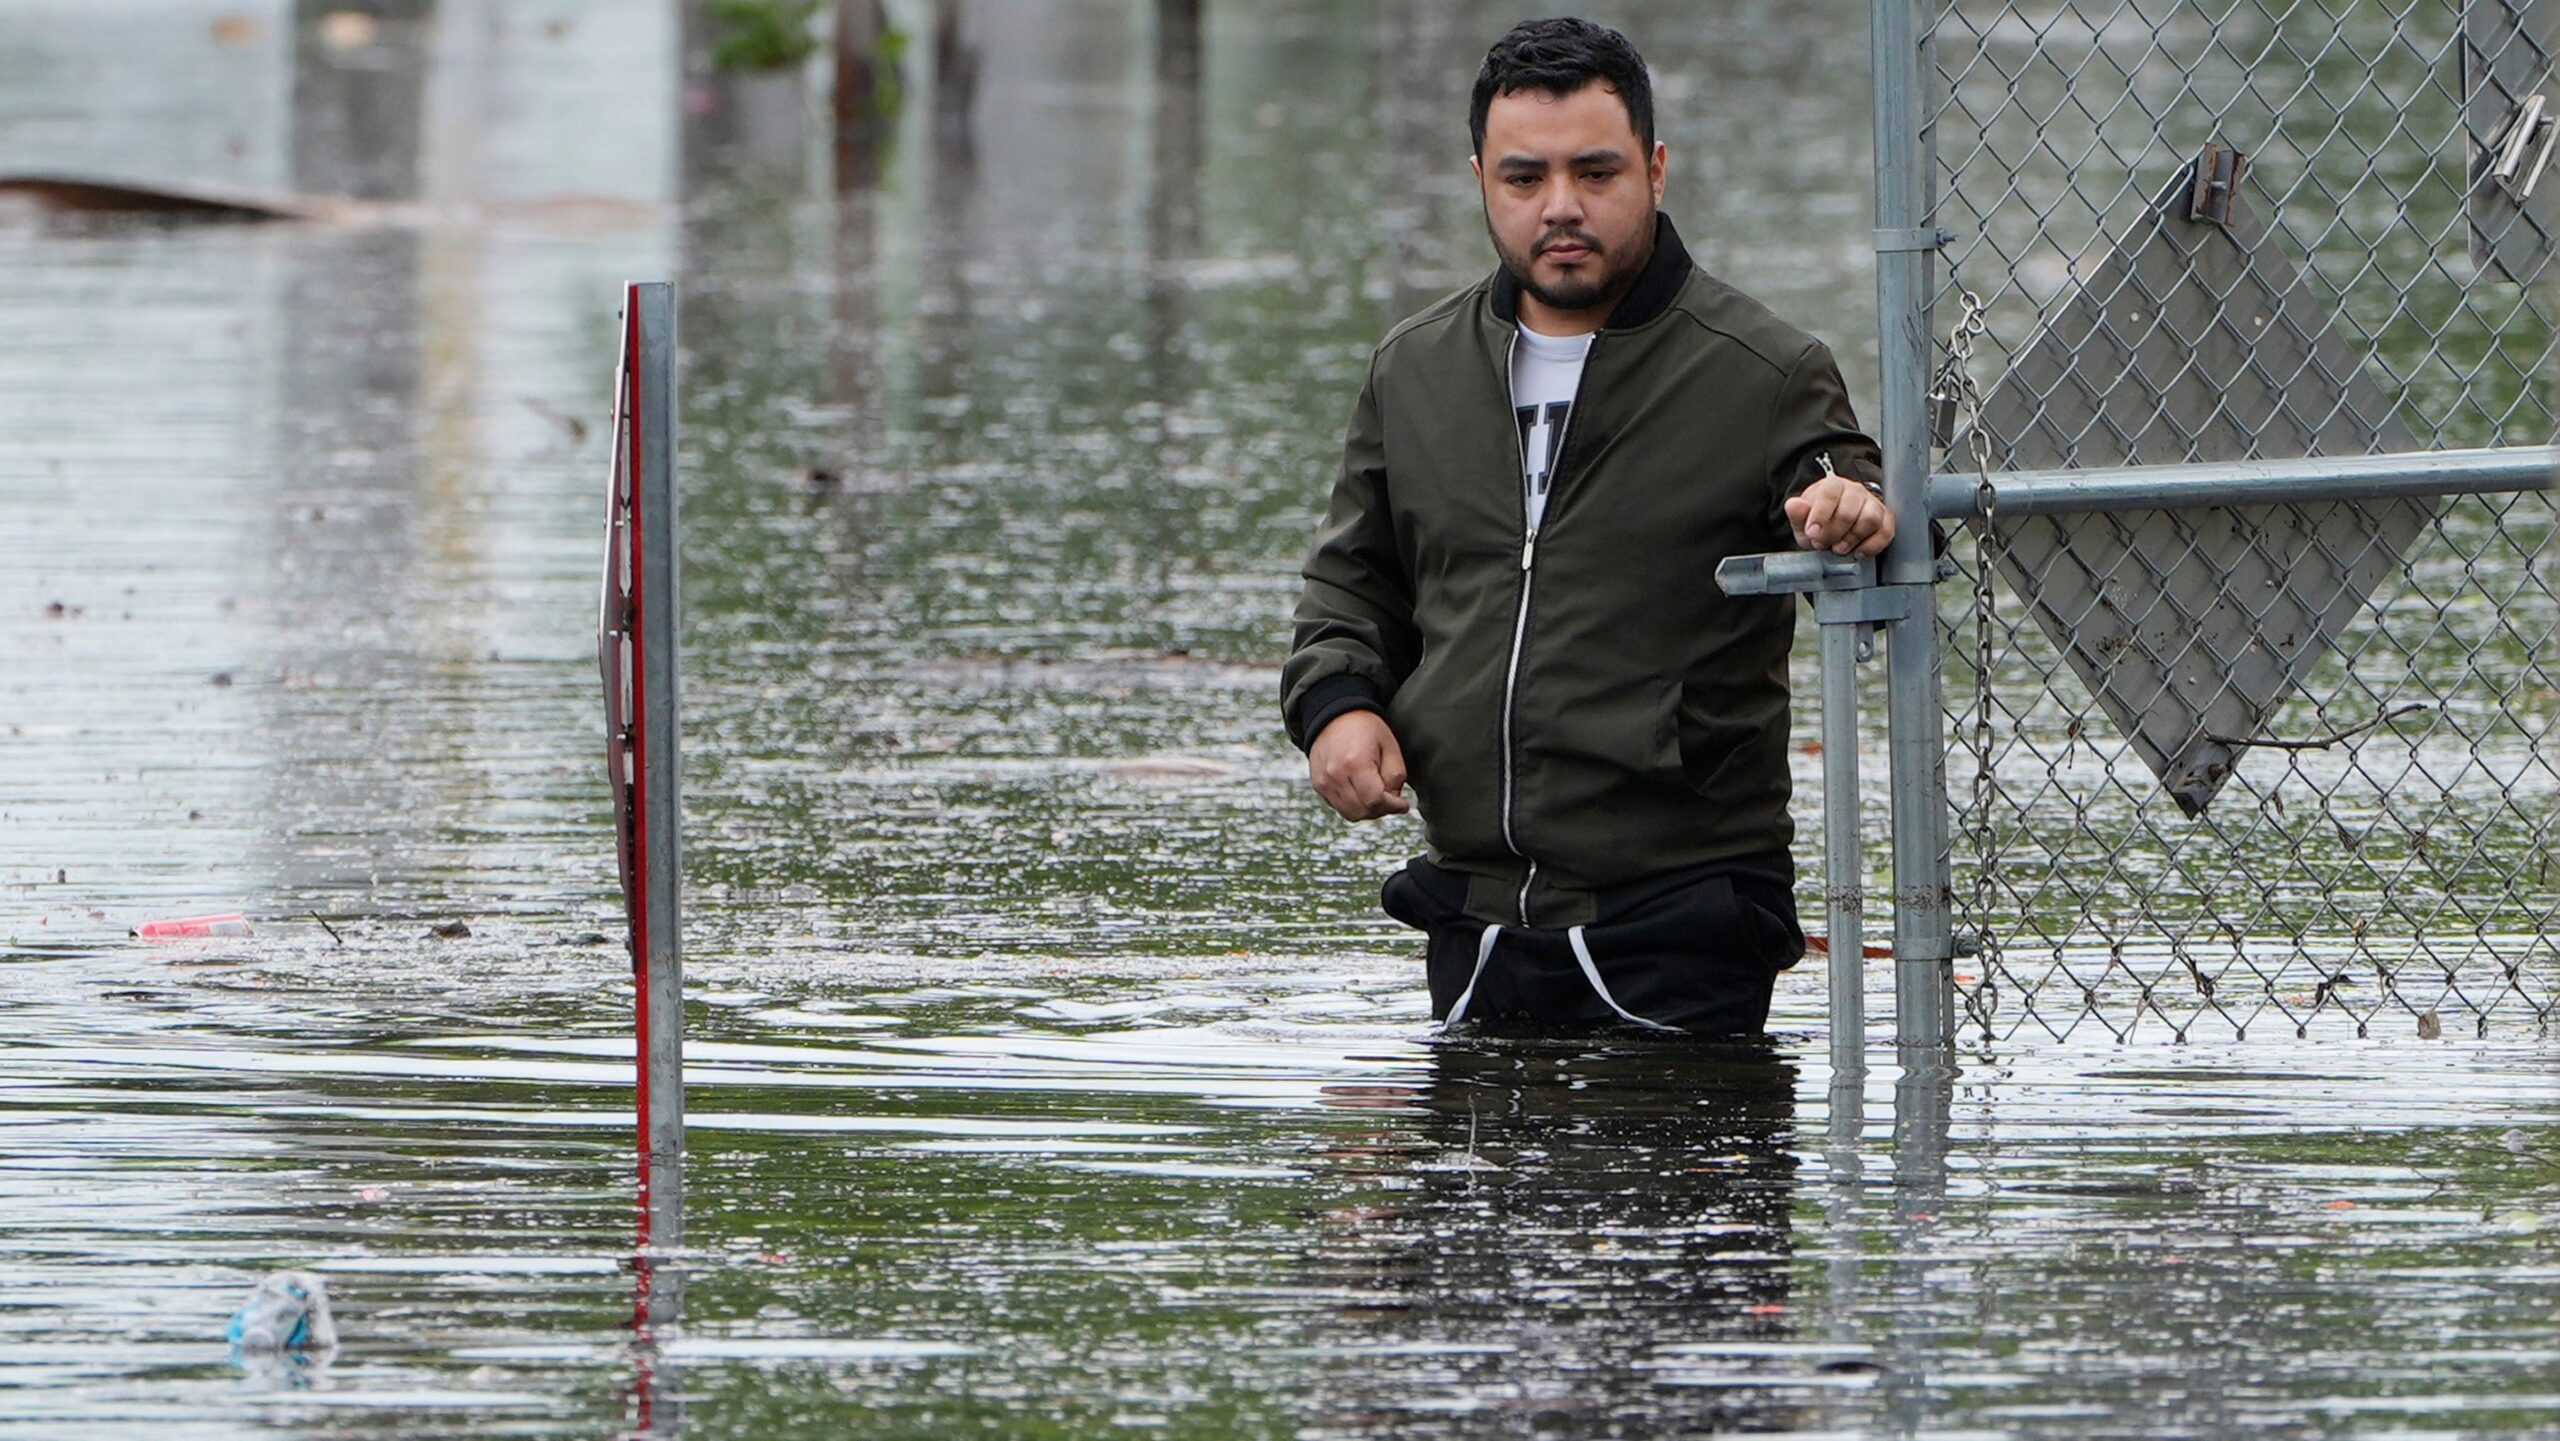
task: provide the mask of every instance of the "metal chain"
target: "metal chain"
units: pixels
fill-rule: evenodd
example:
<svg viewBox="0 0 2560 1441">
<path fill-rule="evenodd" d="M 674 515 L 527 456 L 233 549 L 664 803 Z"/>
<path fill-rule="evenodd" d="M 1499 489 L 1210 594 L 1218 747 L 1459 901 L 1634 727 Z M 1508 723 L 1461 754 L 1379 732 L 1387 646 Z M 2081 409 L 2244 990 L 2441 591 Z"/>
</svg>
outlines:
<svg viewBox="0 0 2560 1441">
<path fill-rule="evenodd" d="M 1978 293 L 1966 289 L 1958 294 L 1962 312 L 1949 337 L 1948 354 L 1932 389 L 1933 412 L 1952 406 L 1955 434 L 1962 437 L 1975 474 L 1978 520 L 1973 618 L 1976 632 L 1972 802 L 1975 855 L 1972 902 L 1977 944 L 1977 987 L 1967 996 L 1967 1010 L 1987 1032 L 1999 999 L 1994 978 L 1998 958 L 1995 927 L 1990 922 L 1996 846 L 1992 817 L 1993 726 L 1991 684 L 1996 613 L 1996 489 L 1990 477 L 1990 439 L 1984 423 L 1982 390 L 1973 372 L 1976 344 L 1987 332 L 1986 308 Z"/>
</svg>

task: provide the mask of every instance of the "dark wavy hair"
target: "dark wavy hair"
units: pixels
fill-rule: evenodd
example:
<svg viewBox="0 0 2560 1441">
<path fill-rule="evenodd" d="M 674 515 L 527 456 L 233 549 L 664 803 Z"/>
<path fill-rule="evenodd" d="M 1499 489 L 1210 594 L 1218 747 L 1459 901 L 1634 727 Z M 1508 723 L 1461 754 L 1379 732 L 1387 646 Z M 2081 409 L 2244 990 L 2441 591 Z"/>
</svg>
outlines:
<svg viewBox="0 0 2560 1441">
<path fill-rule="evenodd" d="M 1620 31 L 1577 18 L 1526 20 L 1507 32 L 1489 51 L 1474 83 L 1469 117 L 1473 153 L 1481 155 L 1490 103 L 1497 96 L 1531 90 L 1557 96 L 1569 95 L 1596 81 L 1608 87 L 1623 100 L 1635 132 L 1648 155 L 1655 141 L 1653 105 L 1649 73 L 1642 57 Z"/>
</svg>

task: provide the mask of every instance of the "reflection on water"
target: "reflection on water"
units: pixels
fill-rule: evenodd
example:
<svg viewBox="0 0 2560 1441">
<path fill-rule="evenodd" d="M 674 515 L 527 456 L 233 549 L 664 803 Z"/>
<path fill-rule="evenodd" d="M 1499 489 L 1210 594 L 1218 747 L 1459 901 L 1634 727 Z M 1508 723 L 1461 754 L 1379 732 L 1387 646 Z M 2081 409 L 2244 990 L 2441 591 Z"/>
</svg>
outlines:
<svg viewBox="0 0 2560 1441">
<path fill-rule="evenodd" d="M 1769 1048 L 1668 1048 L 1633 1037 L 1433 1045 L 1410 937 L 1375 916 L 1375 884 L 1415 835 L 1329 823 L 1273 725 L 1274 667 L 1295 567 L 1366 348 L 1394 318 L 1485 264 L 1460 155 L 1470 56 L 1512 17 L 1484 3 L 919 5 L 908 102 L 872 152 L 775 166 L 688 89 L 675 10 L 559 1 L 351 6 L 25 0 L 0 13 L 0 165 L 153 179 L 152 146 L 201 179 L 376 197 L 344 223 L 258 228 L 0 223 L 0 621 L 0 1235 L 0 1436 L 839 1435 L 1650 1435 L 1725 1429 L 2035 1435 L 2383 1429 L 2548 1435 L 2560 1119 L 2547 1042 L 1994 1055 L 1826 1107 L 1817 973 L 1786 977 Z M 614 942 L 590 638 L 612 305 L 623 279 L 671 272 L 684 294 L 693 1217 L 681 1256 L 634 1257 L 626 967 Z M 1838 342 L 1865 389 L 1865 112 L 1839 14 L 1767 0 L 1703 9 L 1613 5 L 1657 61 L 1677 212 L 1712 264 Z M 218 1328 L 257 1274 L 291 1264 L 329 1276 L 345 1342 L 328 1364 L 263 1375 L 232 1366 Z M 256 935 L 164 949 L 125 943 L 135 920 L 240 906 Z M 1733 144 L 1737 115 L 1787 144 Z"/>
<path fill-rule="evenodd" d="M 1790 1337 L 1790 1217 L 1795 1198 L 1795 1065 L 1773 1047 L 1612 1041 L 1484 1042 L 1436 1046 L 1429 1079 L 1402 1114 L 1351 1140 L 1339 1158 L 1349 1173 L 1390 1195 L 1386 1204 L 1336 1208 L 1316 1243 L 1309 1281 L 1342 1288 L 1341 1334 L 1317 1345 L 1330 1376 L 1311 1435 L 1444 1435 L 1453 1417 L 1475 1415 L 1487 1429 L 1561 1436 L 1629 1435 L 1651 1429 L 1662 1385 L 1717 1384 L 1686 1371 L 1687 1356 L 1786 1356 Z M 1701 1416 L 1727 1429 L 1778 1429 L 1800 1418 L 1738 1388 L 1706 1402 Z"/>
</svg>

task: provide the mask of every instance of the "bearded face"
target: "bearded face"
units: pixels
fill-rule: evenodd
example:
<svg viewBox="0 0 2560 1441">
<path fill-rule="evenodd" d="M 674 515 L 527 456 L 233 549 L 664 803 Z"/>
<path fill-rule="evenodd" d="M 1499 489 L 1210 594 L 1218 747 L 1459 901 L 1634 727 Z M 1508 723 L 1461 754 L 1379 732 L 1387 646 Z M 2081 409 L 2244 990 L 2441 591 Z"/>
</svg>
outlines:
<svg viewBox="0 0 2560 1441">
<path fill-rule="evenodd" d="M 1646 151 L 1617 92 L 1598 82 L 1563 95 L 1527 90 L 1495 97 L 1488 108 L 1482 152 L 1474 162 L 1484 200 L 1488 231 L 1501 262 L 1524 291 L 1524 318 L 1535 328 L 1568 332 L 1598 328 L 1649 261 L 1663 181 L 1664 148 L 1657 143 Z"/>
</svg>

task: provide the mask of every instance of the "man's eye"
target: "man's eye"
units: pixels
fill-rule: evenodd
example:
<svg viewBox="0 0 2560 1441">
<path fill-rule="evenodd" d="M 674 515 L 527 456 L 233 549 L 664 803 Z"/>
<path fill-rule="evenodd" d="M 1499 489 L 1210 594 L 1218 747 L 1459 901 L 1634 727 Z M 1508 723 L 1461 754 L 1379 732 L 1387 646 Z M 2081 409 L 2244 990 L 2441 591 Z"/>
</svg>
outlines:
<svg viewBox="0 0 2560 1441">
<path fill-rule="evenodd" d="M 1616 172 L 1611 170 L 1593 170 L 1585 173 L 1585 179 L 1593 184 L 1604 183 L 1613 178 Z"/>
<path fill-rule="evenodd" d="M 1509 178 L 1509 183 L 1515 188 L 1529 188 L 1536 184 L 1536 177 L 1527 175 L 1514 175 Z"/>
</svg>

